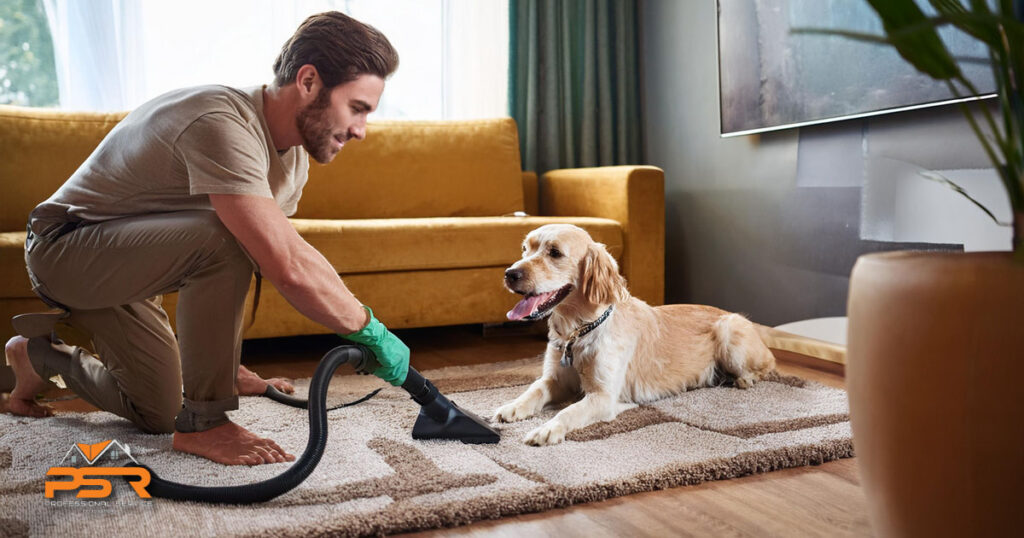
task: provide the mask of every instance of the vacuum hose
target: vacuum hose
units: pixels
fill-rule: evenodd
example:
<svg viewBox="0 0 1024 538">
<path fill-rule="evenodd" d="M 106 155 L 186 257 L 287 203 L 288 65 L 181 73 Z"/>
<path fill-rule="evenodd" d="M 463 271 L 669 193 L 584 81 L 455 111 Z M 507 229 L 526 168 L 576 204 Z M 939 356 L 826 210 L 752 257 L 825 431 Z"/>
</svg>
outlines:
<svg viewBox="0 0 1024 538">
<path fill-rule="evenodd" d="M 310 425 L 308 442 L 302 455 L 286 470 L 277 476 L 257 483 L 234 486 L 193 486 L 164 480 L 145 465 L 151 476 L 147 490 L 151 496 L 176 500 L 238 504 L 248 504 L 268 501 L 294 488 L 308 477 L 317 466 L 324 453 L 328 437 L 326 401 L 328 386 L 335 370 L 343 364 L 351 364 L 359 373 L 370 373 L 379 366 L 372 352 L 364 346 L 356 344 L 338 346 L 329 351 L 321 360 L 310 382 L 308 401 L 286 395 L 269 386 L 266 395 L 280 402 L 296 407 L 308 408 Z M 463 410 L 440 393 L 432 383 L 410 366 L 403 387 L 421 407 L 421 412 L 413 428 L 413 439 L 453 439 L 468 443 L 497 443 L 500 435 L 484 421 L 469 411 Z M 358 401 L 346 405 L 351 405 L 369 398 L 371 394 Z"/>
<path fill-rule="evenodd" d="M 309 391 L 309 438 L 303 454 L 286 470 L 278 476 L 259 482 L 245 485 L 204 487 L 176 483 L 160 478 L 150 468 L 151 480 L 147 490 L 151 496 L 176 500 L 238 504 L 265 502 L 294 488 L 308 477 L 317 466 L 325 450 L 328 435 L 326 405 L 327 389 L 334 371 L 344 363 L 361 364 L 372 358 L 372 352 L 360 345 L 343 345 L 330 350 L 320 362 L 311 380 Z"/>
</svg>

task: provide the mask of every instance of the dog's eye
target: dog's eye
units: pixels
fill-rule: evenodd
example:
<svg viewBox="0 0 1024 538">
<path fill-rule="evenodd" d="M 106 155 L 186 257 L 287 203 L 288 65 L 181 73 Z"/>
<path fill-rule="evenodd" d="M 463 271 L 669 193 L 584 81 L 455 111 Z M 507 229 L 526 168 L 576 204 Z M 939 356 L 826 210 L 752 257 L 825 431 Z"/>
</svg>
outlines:
<svg viewBox="0 0 1024 538">
<path fill-rule="evenodd" d="M 553 248 L 549 250 L 549 256 L 556 259 L 561 257 L 564 255 L 557 248 Z"/>
<path fill-rule="evenodd" d="M 525 253 L 527 249 L 526 245 L 522 245 L 522 252 L 524 252 Z"/>
</svg>

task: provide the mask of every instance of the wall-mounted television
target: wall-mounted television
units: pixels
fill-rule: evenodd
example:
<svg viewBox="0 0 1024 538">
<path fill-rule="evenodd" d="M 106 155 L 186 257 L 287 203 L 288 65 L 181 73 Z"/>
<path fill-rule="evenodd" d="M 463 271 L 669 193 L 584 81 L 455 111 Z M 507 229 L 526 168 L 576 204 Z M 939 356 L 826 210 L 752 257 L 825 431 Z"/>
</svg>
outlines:
<svg viewBox="0 0 1024 538">
<path fill-rule="evenodd" d="M 793 28 L 824 28 L 846 30 L 882 35 L 881 20 L 864 0 L 718 0 L 718 35 L 721 133 L 723 137 L 749 134 L 940 105 L 958 101 L 944 82 L 936 81 L 917 71 L 890 47 L 837 36 L 793 33 Z M 955 57 L 987 58 L 985 46 L 973 38 L 952 28 L 941 28 L 940 34 Z M 978 90 L 978 94 L 967 99 L 994 97 L 995 85 L 990 67 L 980 61 L 960 64 L 963 71 Z M 916 0 L 927 15 L 935 13 L 925 0 Z"/>
</svg>

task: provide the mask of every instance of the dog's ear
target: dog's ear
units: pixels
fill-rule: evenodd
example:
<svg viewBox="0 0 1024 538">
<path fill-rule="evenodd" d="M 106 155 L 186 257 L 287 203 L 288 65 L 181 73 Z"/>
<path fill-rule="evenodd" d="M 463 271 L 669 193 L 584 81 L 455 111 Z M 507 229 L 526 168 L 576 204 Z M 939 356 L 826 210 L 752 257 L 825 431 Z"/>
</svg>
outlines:
<svg viewBox="0 0 1024 538">
<path fill-rule="evenodd" d="M 595 304 L 608 303 L 616 303 L 625 301 L 628 297 L 625 279 L 619 274 L 618 265 L 602 244 L 598 243 L 591 243 L 581 262 L 581 291 L 588 301 Z"/>
</svg>

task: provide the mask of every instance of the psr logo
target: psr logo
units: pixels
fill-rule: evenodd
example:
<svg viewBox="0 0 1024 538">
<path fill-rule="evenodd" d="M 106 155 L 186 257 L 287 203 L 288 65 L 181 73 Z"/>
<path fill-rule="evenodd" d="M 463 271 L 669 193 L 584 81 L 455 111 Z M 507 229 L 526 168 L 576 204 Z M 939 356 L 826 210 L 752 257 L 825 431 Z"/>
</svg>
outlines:
<svg viewBox="0 0 1024 538">
<path fill-rule="evenodd" d="M 127 481 L 140 498 L 151 498 L 145 487 L 150 483 L 151 476 L 148 470 L 139 466 L 137 461 L 131 455 L 129 447 L 115 440 L 107 440 L 99 443 L 90 444 L 78 443 L 71 448 L 62 460 L 60 466 L 51 467 L 47 473 L 48 477 L 69 476 L 71 480 L 46 480 L 45 485 L 45 498 L 54 498 L 56 491 L 77 491 L 76 498 L 100 499 L 107 498 L 113 490 L 109 480 L 98 477 L 112 476 L 137 477 Z M 108 461 L 116 462 L 126 458 L 137 466 L 93 466 L 104 457 Z M 63 465 L 66 463 L 77 464 L 80 457 L 85 464 L 79 468 Z"/>
</svg>

